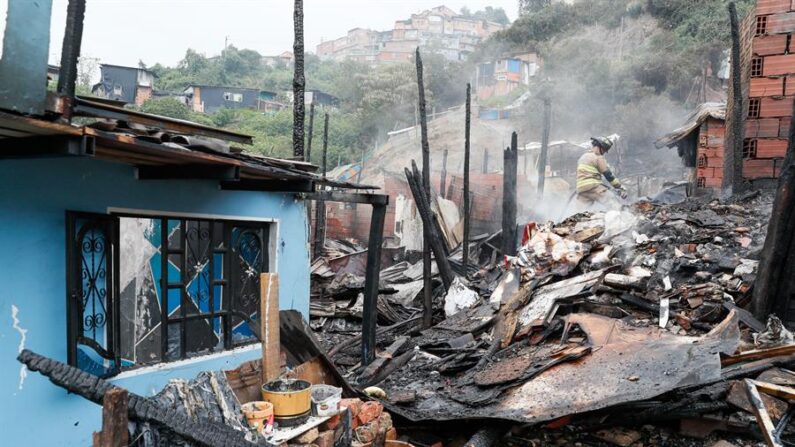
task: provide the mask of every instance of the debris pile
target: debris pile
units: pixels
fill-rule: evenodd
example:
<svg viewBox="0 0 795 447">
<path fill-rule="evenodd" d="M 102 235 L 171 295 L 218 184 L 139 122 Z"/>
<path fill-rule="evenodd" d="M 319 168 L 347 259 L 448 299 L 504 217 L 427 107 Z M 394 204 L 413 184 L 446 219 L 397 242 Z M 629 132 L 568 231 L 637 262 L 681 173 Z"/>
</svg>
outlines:
<svg viewBox="0 0 795 447">
<path fill-rule="evenodd" d="M 472 420 L 498 421 L 523 427 L 504 431 L 503 441 L 509 445 L 545 445 L 598 439 L 614 445 L 661 445 L 680 436 L 717 440 L 716 433 L 734 432 L 744 439 L 764 439 L 752 416 L 762 410 L 783 427 L 772 436 L 788 435 L 789 404 L 766 384 L 794 386 L 795 374 L 781 368 L 795 366 L 795 347 L 792 336 L 774 316 L 765 325 L 742 308 L 749 302 L 773 198 L 756 193 L 732 202 L 692 200 L 673 205 L 642 201 L 627 210 L 578 214 L 559 223 L 527 224 L 519 253 L 514 257 L 472 255 L 484 261 L 468 280 L 459 275 L 447 292 L 438 286 L 433 327 L 419 329 L 421 279 L 391 267 L 383 273 L 391 286 L 410 290 L 398 302 L 385 295 L 379 296 L 379 321 L 381 317 L 380 299 L 407 310 L 408 319 L 383 324 L 377 331 L 379 353 L 375 361 L 364 369 L 357 361 L 356 322 L 339 323 L 344 317 L 316 319 L 313 326 L 328 345 L 334 345 L 329 357 L 361 387 L 377 385 L 384 390 L 383 404 L 391 412 L 413 423 Z M 755 388 L 780 397 L 763 394 L 761 407 L 749 401 L 752 386 L 743 379 L 756 379 Z M 649 430 L 645 425 L 674 424 L 671 436 L 659 430 Z"/>
</svg>

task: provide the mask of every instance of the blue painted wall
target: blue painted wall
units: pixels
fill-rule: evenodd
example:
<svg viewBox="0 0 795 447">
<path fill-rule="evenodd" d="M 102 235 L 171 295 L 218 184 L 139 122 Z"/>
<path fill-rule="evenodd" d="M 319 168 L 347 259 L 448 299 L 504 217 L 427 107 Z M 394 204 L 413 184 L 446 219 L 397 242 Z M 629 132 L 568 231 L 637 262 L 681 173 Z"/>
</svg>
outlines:
<svg viewBox="0 0 795 447">
<path fill-rule="evenodd" d="M 4 446 L 91 446 L 91 433 L 99 429 L 101 422 L 101 408 L 79 397 L 71 396 L 36 373 L 30 373 L 21 381 L 19 363 L 15 360 L 24 334 L 24 348 L 66 362 L 65 233 L 64 213 L 66 209 L 105 213 L 109 207 L 277 219 L 279 227 L 277 268 L 280 276 L 280 308 L 296 309 L 308 316 L 309 290 L 308 230 L 305 205 L 292 195 L 255 192 L 221 191 L 216 182 L 194 181 L 139 181 L 134 178 L 134 169 L 126 165 L 79 158 L 56 158 L 40 160 L 0 160 L 0 267 L 0 425 Z M 172 378 L 192 378 L 202 370 L 230 369 L 261 354 L 258 348 L 241 352 L 231 352 L 154 370 L 145 370 L 123 373 L 114 383 L 146 396 L 156 393 Z"/>
</svg>

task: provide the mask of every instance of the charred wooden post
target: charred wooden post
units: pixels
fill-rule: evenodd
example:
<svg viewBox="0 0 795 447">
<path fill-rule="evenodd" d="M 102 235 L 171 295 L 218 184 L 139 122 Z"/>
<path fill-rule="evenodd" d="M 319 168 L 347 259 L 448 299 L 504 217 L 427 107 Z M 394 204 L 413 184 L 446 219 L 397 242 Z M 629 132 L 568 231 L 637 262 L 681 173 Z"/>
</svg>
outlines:
<svg viewBox="0 0 795 447">
<path fill-rule="evenodd" d="M 482 173 L 484 174 L 488 173 L 488 164 L 489 158 L 488 149 L 484 148 L 483 158 L 482 169 Z"/>
<path fill-rule="evenodd" d="M 313 128 L 315 111 L 314 104 L 314 100 L 310 105 L 309 122 L 307 136 L 307 144 L 305 157 L 305 161 L 311 163 L 311 153 L 313 137 Z"/>
<path fill-rule="evenodd" d="M 127 414 L 133 420 L 151 423 L 159 427 L 163 427 L 199 446 L 224 447 L 254 446 L 259 445 L 245 439 L 246 433 L 234 429 L 224 424 L 201 417 L 192 418 L 164 407 L 154 400 L 128 392 Z M 107 381 L 77 368 L 24 349 L 16 359 L 27 367 L 30 371 L 39 372 L 54 384 L 97 404 L 102 405 L 107 392 L 119 388 Z"/>
<path fill-rule="evenodd" d="M 128 408 L 129 398 L 127 390 L 120 388 L 112 388 L 106 392 L 103 399 L 102 420 L 102 430 L 98 433 L 94 433 L 94 447 L 126 447 L 129 443 L 128 420 Z"/>
<path fill-rule="evenodd" d="M 314 238 L 314 248 L 313 259 L 317 259 L 322 255 L 324 244 L 324 240 L 326 228 L 326 207 L 325 202 L 321 201 L 316 202 L 315 231 Z M 325 181 L 327 173 L 327 156 L 328 138 L 329 116 L 326 112 L 324 119 L 323 145 L 322 154 L 322 177 Z"/>
<path fill-rule="evenodd" d="M 442 238 L 437 228 L 437 224 L 428 198 L 424 193 L 421 186 L 421 177 L 415 162 L 412 160 L 412 171 L 405 169 L 406 176 L 421 218 L 423 222 L 424 231 L 427 236 L 437 264 L 442 281 L 446 291 L 450 286 L 454 278 L 454 275 L 447 256 Z"/>
<path fill-rule="evenodd" d="M 731 114 L 727 123 L 728 127 L 727 134 L 730 138 L 731 144 L 727 144 L 724 153 L 723 191 L 725 196 L 730 196 L 741 191 L 743 183 L 742 171 L 743 161 L 742 151 L 744 135 L 744 115 L 742 85 L 742 72 L 740 60 L 741 44 L 738 20 L 735 3 L 731 1 L 728 6 L 730 18 L 732 44 L 731 53 L 731 69 L 732 95 Z"/>
<path fill-rule="evenodd" d="M 447 167 L 448 149 L 445 149 L 443 153 L 443 160 L 441 174 L 440 187 L 439 191 L 443 196 L 446 189 L 446 181 Z"/>
<path fill-rule="evenodd" d="M 463 217 L 464 221 L 463 238 L 463 251 L 462 255 L 463 271 L 467 272 L 469 257 L 470 223 L 470 179 L 469 175 L 470 165 L 470 137 L 471 115 L 471 86 L 468 82 L 467 86 L 465 112 L 465 137 L 464 160 L 463 187 Z"/>
<path fill-rule="evenodd" d="M 783 167 L 778 182 L 778 186 L 764 246 L 754 287 L 753 314 L 761 321 L 765 321 L 769 313 L 774 312 L 786 322 L 790 323 L 795 319 L 795 315 L 790 309 L 790 302 L 795 294 L 795 120 L 790 125 L 788 147 Z"/>
<path fill-rule="evenodd" d="M 303 0 L 294 0 L 294 54 L 295 60 L 294 67 L 293 90 L 293 157 L 299 160 L 304 160 L 304 129 L 305 107 L 305 86 L 304 63 L 304 41 L 303 18 Z"/>
<path fill-rule="evenodd" d="M 77 77 L 78 61 L 80 56 L 85 12 L 86 0 L 69 0 L 67 8 L 67 18 L 61 56 L 61 65 L 57 88 L 58 94 L 62 96 L 66 102 L 63 113 L 65 118 L 71 121 L 72 113 L 72 108 L 75 102 L 75 94 Z"/>
<path fill-rule="evenodd" d="M 538 182 L 537 180 L 538 195 L 539 199 L 543 198 L 545 184 L 546 170 L 548 154 L 551 120 L 551 98 L 545 97 L 543 101 L 543 126 L 541 148 L 538 165 Z M 528 158 L 525 155 L 525 160 Z"/>
<path fill-rule="evenodd" d="M 377 307 L 381 259 L 381 250 L 386 209 L 386 204 L 377 204 L 373 203 L 366 266 L 363 311 L 362 342 L 362 365 L 367 366 L 375 360 L 376 339 Z"/>
<path fill-rule="evenodd" d="M 502 250 L 504 255 L 513 256 L 516 254 L 516 238 L 517 200 L 516 190 L 517 182 L 518 152 L 517 133 L 513 131 L 510 148 L 506 148 L 504 153 L 503 194 L 502 219 Z"/>
<path fill-rule="evenodd" d="M 421 135 L 422 161 L 422 181 L 421 188 L 427 197 L 431 197 L 430 178 L 430 155 L 427 126 L 427 115 L 423 73 L 423 65 L 419 48 L 417 46 L 416 53 L 416 65 L 418 89 L 418 105 L 420 121 Z M 433 309 L 431 283 L 431 257 L 430 250 L 429 231 L 427 223 L 424 220 L 423 227 L 423 295 L 423 306 L 424 318 L 423 323 L 426 328 L 431 326 Z"/>
</svg>

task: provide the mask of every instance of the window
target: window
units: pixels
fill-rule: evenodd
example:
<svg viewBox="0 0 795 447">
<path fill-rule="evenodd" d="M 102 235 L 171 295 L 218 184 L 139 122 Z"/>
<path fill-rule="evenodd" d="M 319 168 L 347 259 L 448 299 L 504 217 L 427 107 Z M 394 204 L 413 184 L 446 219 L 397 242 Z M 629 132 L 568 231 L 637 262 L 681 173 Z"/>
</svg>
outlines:
<svg viewBox="0 0 795 447">
<path fill-rule="evenodd" d="M 123 89 L 121 85 L 117 84 L 115 84 L 113 88 L 113 93 L 115 96 L 119 96 L 123 95 Z"/>
<path fill-rule="evenodd" d="M 756 139 L 745 139 L 743 143 L 743 159 L 754 158 L 757 156 L 757 151 L 758 143 Z"/>
<path fill-rule="evenodd" d="M 762 76 L 763 72 L 763 58 L 759 57 L 753 57 L 751 63 L 751 77 L 757 77 Z"/>
<path fill-rule="evenodd" d="M 755 34 L 756 36 L 760 36 L 766 34 L 767 25 L 767 21 L 768 17 L 766 16 L 759 16 L 756 20 L 756 25 Z"/>
<path fill-rule="evenodd" d="M 228 101 L 237 102 L 242 102 L 243 100 L 243 95 L 240 93 L 225 92 L 223 96 L 224 96 L 224 100 Z"/>
<path fill-rule="evenodd" d="M 748 118 L 757 118 L 760 116 L 761 100 L 760 98 L 750 98 L 749 101 Z"/>
<path fill-rule="evenodd" d="M 169 217 L 152 217 L 104 215 L 69 212 L 67 216 L 68 300 L 68 363 L 97 375 L 108 376 L 127 369 L 188 358 L 229 349 L 259 341 L 259 274 L 268 270 L 269 223 Z"/>
<path fill-rule="evenodd" d="M 707 167 L 707 161 L 708 163 L 707 156 L 703 154 L 699 156 L 697 162 L 697 167 L 699 168 L 703 168 Z"/>
<path fill-rule="evenodd" d="M 702 177 L 699 177 L 697 180 L 697 187 L 700 188 L 705 188 L 706 186 L 706 178 Z"/>
</svg>

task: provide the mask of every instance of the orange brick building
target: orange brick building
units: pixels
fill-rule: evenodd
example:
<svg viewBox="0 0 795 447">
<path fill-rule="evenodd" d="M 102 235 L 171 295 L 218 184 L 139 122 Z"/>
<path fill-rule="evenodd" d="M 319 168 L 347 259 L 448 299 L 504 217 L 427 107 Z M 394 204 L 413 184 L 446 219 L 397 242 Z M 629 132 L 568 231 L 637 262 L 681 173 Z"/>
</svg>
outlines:
<svg viewBox="0 0 795 447">
<path fill-rule="evenodd" d="M 741 23 L 741 52 L 740 56 L 744 126 L 744 140 L 735 144 L 730 136 L 726 141 L 726 148 L 733 148 L 737 144 L 742 144 L 743 165 L 743 179 L 754 182 L 778 178 L 786 151 L 788 133 L 791 120 L 795 95 L 795 44 L 792 40 L 792 35 L 795 31 L 795 0 L 759 0 L 756 7 Z M 730 124 L 734 92 L 730 87 L 727 118 Z"/>
<path fill-rule="evenodd" d="M 734 92 L 730 84 L 728 105 L 704 104 L 689 117 L 685 125 L 657 141 L 657 147 L 676 147 L 686 166 L 692 168 L 690 178 L 696 191 L 723 188 L 724 149 L 732 150 L 737 144 L 742 145 L 743 179 L 759 186 L 773 186 L 771 181 L 779 177 L 788 143 L 787 139 L 792 116 L 795 93 L 795 43 L 792 38 L 795 28 L 795 0 L 758 0 L 757 5 L 741 23 L 740 73 L 742 89 L 743 119 L 744 141 L 735 143 L 726 129 L 731 127 Z"/>
</svg>

